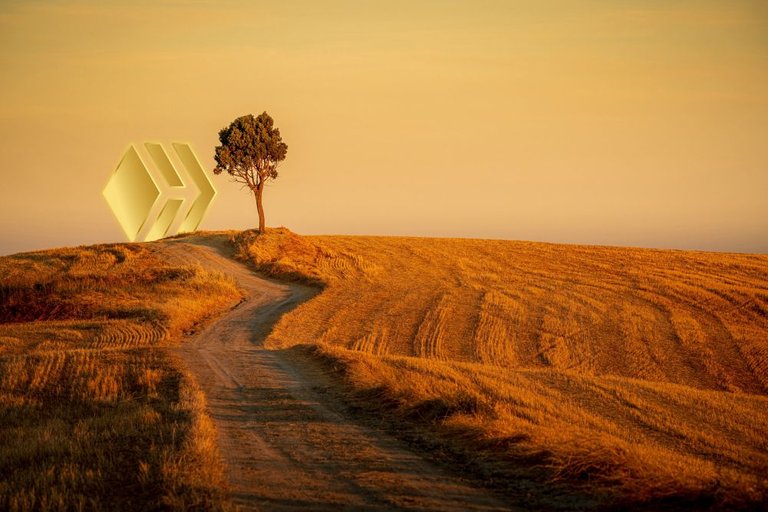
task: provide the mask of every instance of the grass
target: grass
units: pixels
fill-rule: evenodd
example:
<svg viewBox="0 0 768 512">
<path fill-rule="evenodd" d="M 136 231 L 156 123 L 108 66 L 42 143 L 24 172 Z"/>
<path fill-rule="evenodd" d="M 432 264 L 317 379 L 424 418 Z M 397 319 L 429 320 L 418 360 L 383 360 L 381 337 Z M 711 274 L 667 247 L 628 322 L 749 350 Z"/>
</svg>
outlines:
<svg viewBox="0 0 768 512">
<path fill-rule="evenodd" d="M 205 412 L 204 396 L 179 363 L 165 348 L 199 323 L 231 306 L 242 296 L 230 278 L 195 267 L 170 265 L 153 253 L 152 245 L 119 244 L 35 252 L 0 258 L 0 476 L 0 510 L 122 509 L 139 510 L 205 508 L 225 508 L 222 469 L 215 443 L 215 431 Z"/>
<path fill-rule="evenodd" d="M 258 236 L 248 231 L 233 238 L 242 256 L 268 275 L 322 285 L 323 293 L 283 316 L 266 342 L 276 349 L 302 343 L 318 344 L 315 352 L 349 384 L 350 401 L 392 423 L 392 429 L 418 433 L 419 439 L 465 460 L 532 507 L 569 508 L 585 504 L 573 497 L 590 495 L 594 507 L 760 509 L 768 500 L 768 256 L 567 245 L 504 241 L 336 236 L 302 237 L 280 228 Z"/>
<path fill-rule="evenodd" d="M 266 341 L 273 349 L 311 343 L 310 353 L 343 379 L 348 403 L 401 436 L 457 461 L 530 508 L 759 509 L 768 502 L 768 256 L 581 246 L 505 241 L 370 237 L 302 237 L 280 228 L 258 236 L 249 231 L 232 236 L 240 256 L 266 275 L 318 285 L 322 293 L 283 316 Z M 155 253 L 153 244 L 119 244 L 35 252 L 0 258 L 0 510 L 226 508 L 222 469 L 202 394 L 166 347 L 242 298 L 231 278 L 194 266 L 171 264 Z"/>
</svg>

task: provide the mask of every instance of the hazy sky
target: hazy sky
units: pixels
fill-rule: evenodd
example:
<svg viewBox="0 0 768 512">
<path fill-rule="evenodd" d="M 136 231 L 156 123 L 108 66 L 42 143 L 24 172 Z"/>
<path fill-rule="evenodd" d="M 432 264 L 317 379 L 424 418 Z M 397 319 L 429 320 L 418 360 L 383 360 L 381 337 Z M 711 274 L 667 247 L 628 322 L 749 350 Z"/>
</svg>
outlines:
<svg viewBox="0 0 768 512">
<path fill-rule="evenodd" d="M 264 194 L 268 226 L 284 225 L 297 232 L 477 237 L 757 252 L 768 252 L 768 1 L 627 1 L 403 1 L 137 2 L 103 5 L 96 2 L 0 2 L 0 254 L 45 247 L 125 240 L 100 192 L 129 143 L 182 141 L 191 143 L 204 167 L 212 169 L 218 130 L 240 114 L 270 112 L 290 148 L 279 177 Z M 207 229 L 242 228 L 258 225 L 254 200 L 224 176 L 212 177 L 219 194 L 202 226 Z"/>
</svg>

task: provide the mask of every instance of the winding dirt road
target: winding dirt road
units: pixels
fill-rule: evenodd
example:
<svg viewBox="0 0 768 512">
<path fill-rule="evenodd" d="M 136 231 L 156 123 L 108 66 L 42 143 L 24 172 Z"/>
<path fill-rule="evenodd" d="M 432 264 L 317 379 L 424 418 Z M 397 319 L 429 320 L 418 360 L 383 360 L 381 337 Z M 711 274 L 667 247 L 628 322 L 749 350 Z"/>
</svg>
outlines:
<svg viewBox="0 0 768 512">
<path fill-rule="evenodd" d="M 173 261 L 199 264 L 232 275 L 248 295 L 247 299 L 189 340 L 179 351 L 206 393 L 209 411 L 219 432 L 219 446 L 225 462 L 233 502 L 244 510 L 484 510 L 510 510 L 509 506 L 459 477 L 427 461 L 391 436 L 358 423 L 323 394 L 328 377 L 318 368 L 299 363 L 284 352 L 264 349 L 263 341 L 281 314 L 317 293 L 316 289 L 294 284 L 280 283 L 260 278 L 244 265 L 233 260 L 225 236 L 217 237 L 190 237 L 158 243 L 158 252 Z"/>
</svg>

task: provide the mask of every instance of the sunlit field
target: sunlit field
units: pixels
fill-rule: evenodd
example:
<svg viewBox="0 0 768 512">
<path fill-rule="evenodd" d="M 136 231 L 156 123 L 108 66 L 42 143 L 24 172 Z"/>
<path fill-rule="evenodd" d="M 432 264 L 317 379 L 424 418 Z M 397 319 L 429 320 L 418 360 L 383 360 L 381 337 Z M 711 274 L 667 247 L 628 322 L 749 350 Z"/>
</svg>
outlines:
<svg viewBox="0 0 768 512">
<path fill-rule="evenodd" d="M 351 410 L 477 477 L 529 508 L 569 509 L 630 507 L 650 510 L 698 508 L 756 509 L 768 500 L 768 262 L 767 256 L 562 245 L 509 241 L 331 236 L 301 237 L 281 228 L 259 236 L 249 232 L 231 235 L 239 255 L 265 275 L 315 284 L 322 292 L 281 317 L 265 343 L 311 365 L 318 362 L 339 378 L 341 394 Z M 35 252 L 0 258 L 0 508 L 14 510 L 76 508 L 226 508 L 222 467 L 204 397 L 168 348 L 239 301 L 243 296 L 230 276 L 167 260 L 154 244 L 119 244 Z"/>
<path fill-rule="evenodd" d="M 205 399 L 174 357 L 164 348 L 204 320 L 229 307 L 241 297 L 231 278 L 191 266 L 172 266 L 153 254 L 151 246 L 120 244 L 45 251 L 0 257 L 0 488 L 0 510 L 145 509 L 223 506 L 222 469 L 215 443 L 215 431 L 204 411 Z"/>
<path fill-rule="evenodd" d="M 509 241 L 335 236 L 300 237 L 286 230 L 272 230 L 262 237 L 246 232 L 234 238 L 242 256 L 268 275 L 323 285 L 323 293 L 282 317 L 267 342 L 274 348 L 317 343 L 319 354 L 344 377 L 358 406 L 397 420 L 394 429 L 417 426 L 426 440 L 463 457 L 501 482 L 508 492 L 525 497 L 532 508 L 632 504 L 636 506 L 756 507 L 768 497 L 768 256 L 567 245 Z M 594 501 L 568 501 L 569 494 L 587 496 Z M 541 482 L 549 483 L 546 492 L 531 491 Z"/>
</svg>

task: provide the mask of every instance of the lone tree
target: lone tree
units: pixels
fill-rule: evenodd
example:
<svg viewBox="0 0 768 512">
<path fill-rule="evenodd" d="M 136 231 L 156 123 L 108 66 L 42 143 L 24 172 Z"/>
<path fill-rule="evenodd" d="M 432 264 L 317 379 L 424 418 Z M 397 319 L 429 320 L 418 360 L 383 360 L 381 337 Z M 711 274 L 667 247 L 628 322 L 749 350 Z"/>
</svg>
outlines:
<svg viewBox="0 0 768 512">
<path fill-rule="evenodd" d="M 265 218 L 262 198 L 265 182 L 278 177 L 277 164 L 286 158 L 287 146 L 282 140 L 279 129 L 273 127 L 274 123 L 266 111 L 256 117 L 250 114 L 238 118 L 219 132 L 220 146 L 215 147 L 215 160 L 217 165 L 212 172 L 217 175 L 227 171 L 234 181 L 248 187 L 255 196 L 259 218 L 259 233 L 265 233 Z"/>
</svg>

